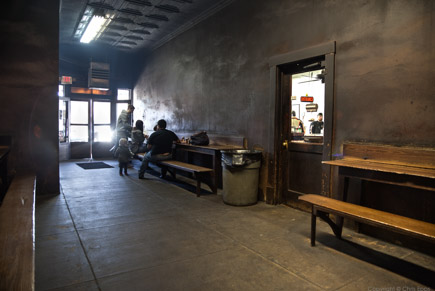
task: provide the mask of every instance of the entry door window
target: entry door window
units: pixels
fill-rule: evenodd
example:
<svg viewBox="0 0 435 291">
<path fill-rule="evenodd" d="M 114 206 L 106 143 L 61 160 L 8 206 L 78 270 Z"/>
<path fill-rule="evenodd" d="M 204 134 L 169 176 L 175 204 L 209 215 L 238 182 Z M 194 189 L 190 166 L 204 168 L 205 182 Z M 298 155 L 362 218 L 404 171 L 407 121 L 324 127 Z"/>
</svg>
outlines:
<svg viewBox="0 0 435 291">
<path fill-rule="evenodd" d="M 322 141 L 323 133 L 324 110 L 325 90 L 323 70 L 316 70 L 292 75 L 291 96 L 291 119 L 290 124 L 292 140 Z"/>
<path fill-rule="evenodd" d="M 71 142 L 89 142 L 89 101 L 71 101 L 71 127 L 70 138 Z"/>
<path fill-rule="evenodd" d="M 110 114 L 111 106 L 110 102 L 95 101 L 93 104 L 93 115 L 94 133 L 94 137 L 93 142 L 111 142 L 112 138 L 112 135 L 110 123 Z"/>
</svg>

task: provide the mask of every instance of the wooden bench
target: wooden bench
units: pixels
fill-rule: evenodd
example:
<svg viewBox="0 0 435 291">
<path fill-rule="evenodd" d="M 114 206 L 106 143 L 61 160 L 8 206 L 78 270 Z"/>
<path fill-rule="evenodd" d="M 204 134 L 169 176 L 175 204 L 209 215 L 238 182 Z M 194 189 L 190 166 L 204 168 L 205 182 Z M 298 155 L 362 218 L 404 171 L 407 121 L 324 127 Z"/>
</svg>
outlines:
<svg viewBox="0 0 435 291">
<path fill-rule="evenodd" d="M 341 219 L 336 224 L 328 215 L 333 214 L 343 218 L 349 218 L 356 221 L 408 235 L 435 243 L 435 224 L 417 220 L 410 218 L 349 203 L 333 199 L 318 195 L 310 194 L 299 196 L 299 199 L 312 205 L 311 236 L 311 245 L 315 246 L 316 224 L 316 217 L 319 217 L 328 223 L 337 237 L 341 238 L 343 224 Z"/>
<path fill-rule="evenodd" d="M 199 146 L 182 143 L 179 143 L 174 145 L 172 154 L 173 160 L 169 161 L 165 161 L 166 165 L 161 162 L 157 163 L 157 166 L 162 166 L 162 175 L 164 176 L 165 167 L 172 168 L 175 170 L 181 170 L 194 175 L 197 182 L 197 196 L 199 196 L 200 190 L 200 183 L 203 182 L 207 184 L 211 189 L 213 193 L 217 194 L 217 188 L 222 186 L 221 150 L 242 149 L 247 148 L 247 142 L 246 138 L 238 136 L 227 136 L 221 135 L 209 134 L 210 144 L 206 146 Z M 186 138 L 190 137 L 193 133 L 183 133 L 177 132 L 177 136 Z M 142 161 L 145 153 L 138 153 L 137 158 Z M 175 176 L 175 172 L 170 171 L 171 175 Z"/>
<path fill-rule="evenodd" d="M 202 179 L 206 173 L 211 174 L 214 170 L 209 168 L 174 160 L 168 160 L 166 161 L 160 161 L 154 164 L 162 168 L 162 177 L 166 176 L 166 171 L 170 168 L 174 169 L 174 171 L 169 171 L 172 176 L 176 179 L 176 170 L 181 170 L 190 173 L 194 174 L 195 178 L 197 182 L 196 191 L 197 197 L 201 196 L 200 195 L 201 187 L 201 183 Z M 145 153 L 137 154 L 139 160 L 143 160 Z M 217 192 L 212 185 L 208 185 L 211 189 L 213 193 Z"/>
<path fill-rule="evenodd" d="M 175 180 L 176 177 L 176 170 L 180 170 L 194 174 L 196 181 L 197 181 L 196 190 L 197 197 L 201 196 L 200 195 L 201 187 L 201 183 L 202 179 L 205 174 L 211 174 L 213 171 L 213 169 L 208 168 L 195 165 L 178 161 L 173 160 L 161 161 L 156 164 L 162 167 L 162 176 L 165 176 L 166 168 L 171 168 L 175 171 L 169 171 Z M 210 188 L 216 195 L 215 190 L 211 185 L 209 185 Z"/>
<path fill-rule="evenodd" d="M 0 208 L 0 290 L 34 290 L 34 275 L 35 243 L 34 239 L 35 231 L 34 218 L 35 204 L 34 200 L 35 190 L 35 175 L 17 175 L 13 179 Z"/>
</svg>

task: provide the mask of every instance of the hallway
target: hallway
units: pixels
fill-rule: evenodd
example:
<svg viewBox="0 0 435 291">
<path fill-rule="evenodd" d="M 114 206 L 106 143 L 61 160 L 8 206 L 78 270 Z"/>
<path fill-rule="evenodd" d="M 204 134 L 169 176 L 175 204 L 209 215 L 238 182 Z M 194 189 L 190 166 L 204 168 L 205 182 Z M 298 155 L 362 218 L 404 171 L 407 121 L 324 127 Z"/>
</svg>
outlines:
<svg viewBox="0 0 435 291">
<path fill-rule="evenodd" d="M 406 290 L 429 290 L 426 286 L 435 287 L 435 258 L 344 229 L 344 240 L 337 240 L 326 223 L 318 222 L 317 247 L 310 247 L 310 214 L 281 205 L 273 206 L 260 202 L 256 205 L 247 207 L 235 207 L 226 205 L 222 202 L 221 195 L 205 194 L 198 199 L 194 193 L 148 174 L 146 180 L 138 180 L 137 175 L 138 163 L 129 172 L 130 176 L 119 177 L 116 160 L 103 161 L 115 168 L 84 170 L 71 161 L 60 164 L 62 194 L 54 197 L 38 196 L 36 204 L 36 290 L 375 290 L 379 288 L 410 288 Z"/>
</svg>

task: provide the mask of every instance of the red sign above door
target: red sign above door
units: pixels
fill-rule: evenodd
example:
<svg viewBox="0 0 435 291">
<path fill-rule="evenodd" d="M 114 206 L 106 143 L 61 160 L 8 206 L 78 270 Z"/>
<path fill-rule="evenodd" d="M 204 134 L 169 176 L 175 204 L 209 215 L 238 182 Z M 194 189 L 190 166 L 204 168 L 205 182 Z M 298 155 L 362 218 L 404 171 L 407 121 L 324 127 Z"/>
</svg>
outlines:
<svg viewBox="0 0 435 291">
<path fill-rule="evenodd" d="M 301 100 L 299 101 L 304 102 L 312 102 L 314 101 L 314 97 L 310 96 L 301 96 Z"/>
</svg>

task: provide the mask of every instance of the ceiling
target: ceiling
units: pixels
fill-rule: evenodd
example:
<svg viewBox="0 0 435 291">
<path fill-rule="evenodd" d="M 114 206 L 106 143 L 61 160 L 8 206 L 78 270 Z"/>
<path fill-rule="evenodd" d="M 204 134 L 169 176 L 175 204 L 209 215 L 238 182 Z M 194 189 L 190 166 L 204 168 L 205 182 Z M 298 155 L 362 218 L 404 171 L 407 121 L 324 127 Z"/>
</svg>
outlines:
<svg viewBox="0 0 435 291">
<path fill-rule="evenodd" d="M 60 35 L 59 41 L 61 45 L 71 45 L 80 44 L 80 37 L 74 36 L 84 13 L 89 11 L 102 13 L 105 15 L 110 14 L 113 19 L 98 39 L 88 44 L 81 44 L 92 46 L 96 44 L 117 50 L 123 51 L 152 50 L 157 48 L 176 36 L 218 11 L 234 0 L 61 0 L 60 9 Z"/>
</svg>

